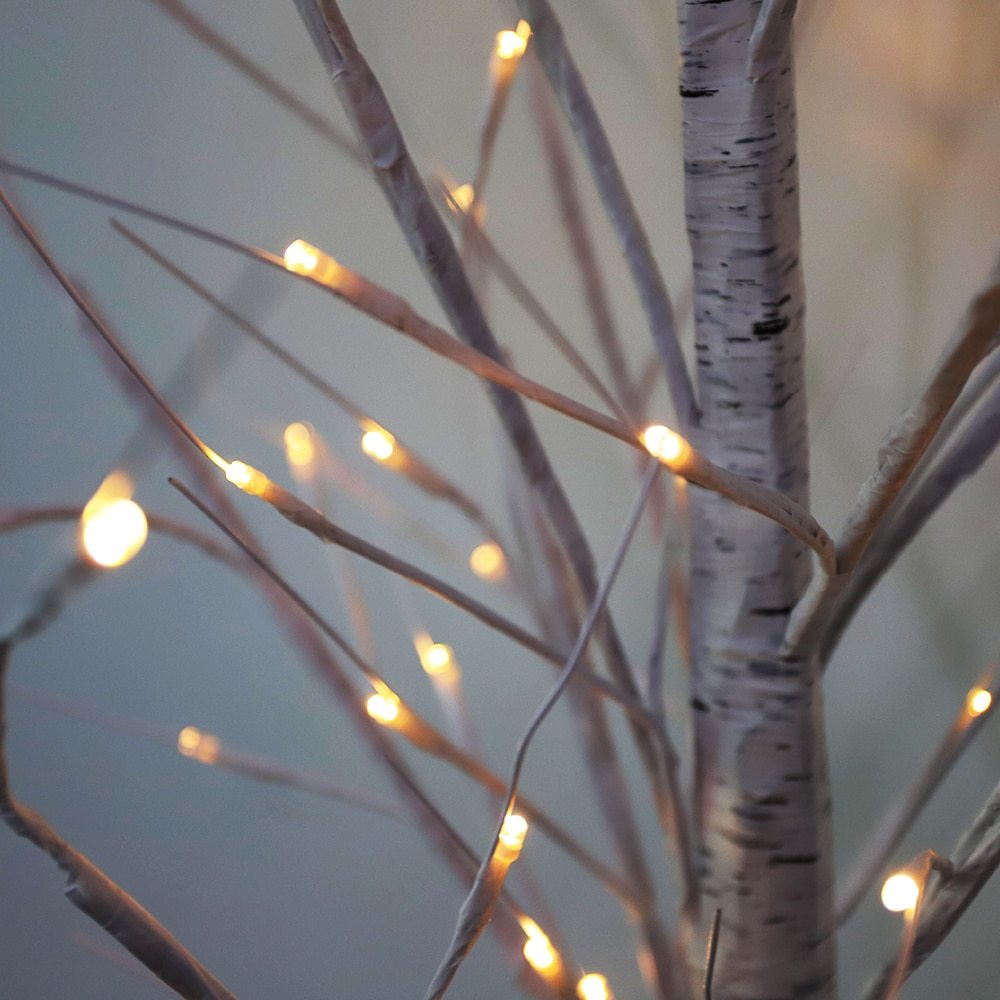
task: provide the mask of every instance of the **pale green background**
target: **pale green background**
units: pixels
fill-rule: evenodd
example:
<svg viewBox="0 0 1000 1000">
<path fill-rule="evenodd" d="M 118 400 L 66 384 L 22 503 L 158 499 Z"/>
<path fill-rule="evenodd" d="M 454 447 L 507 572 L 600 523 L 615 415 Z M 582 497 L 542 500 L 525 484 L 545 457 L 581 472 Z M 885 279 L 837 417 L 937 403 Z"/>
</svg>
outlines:
<svg viewBox="0 0 1000 1000">
<path fill-rule="evenodd" d="M 173 731 L 196 723 L 240 747 L 384 792 L 388 786 L 323 688 L 276 631 L 258 595 L 227 571 L 157 538 L 130 567 L 101 580 L 13 661 L 10 749 L 15 790 L 158 915 L 244 1000 L 390 1000 L 421 995 L 451 932 L 461 893 L 417 833 L 375 817 L 202 768 L 163 745 L 41 708 L 37 692 Z M 799 71 L 816 514 L 835 529 L 872 464 L 880 434 L 912 394 L 991 261 L 1000 231 L 998 17 L 990 1 L 813 3 Z M 72 3 L 0 3 L 0 140 L 9 157 L 154 206 L 275 251 L 302 235 L 440 317 L 374 184 L 144 1 Z M 873 820 L 941 731 L 998 644 L 997 462 L 951 503 L 886 583 L 848 637 L 828 677 L 839 865 L 856 852 Z M 77 314 L 12 234 L 0 237 L 4 365 L 0 377 L 2 505 L 84 502 L 136 420 L 80 330 Z M 266 328 L 504 515 L 494 421 L 475 382 L 326 298 L 260 269 L 262 291 L 283 294 Z M 558 3 L 673 290 L 683 287 L 686 264 L 671 4 Z M 491 35 L 515 16 L 499 3 L 347 2 L 344 10 L 389 94 L 422 170 L 471 174 Z M 156 998 L 166 993 L 60 897 L 61 878 L 46 857 L 0 829 L 0 998 Z M 163 381 L 209 314 L 108 229 L 106 211 L 22 182 L 10 186 L 66 268 L 84 281 L 156 379 Z M 371 467 L 358 452 L 352 424 L 249 345 L 188 414 L 198 432 L 224 453 L 252 461 L 289 483 L 278 445 L 289 419 L 313 420 L 337 454 L 465 551 L 478 537 L 463 520 Z M 531 657 L 451 609 L 359 568 L 378 619 L 380 665 L 402 693 L 439 718 L 409 645 L 400 594 L 434 633 L 456 647 L 490 758 L 502 770 L 548 676 Z M 596 358 L 521 86 L 502 131 L 489 198 L 491 232 L 591 358 Z M 542 839 L 527 848 L 578 960 L 609 975 L 621 1000 L 643 995 L 620 914 Z M 620 446 L 533 408 L 602 563 L 608 557 L 634 487 L 633 464 Z M 196 8 L 310 104 L 344 121 L 291 3 L 218 1 Z M 950 943 L 910 984 L 907 998 L 996 997 L 998 888 L 995 884 L 977 901 Z M 525 782 L 595 849 L 610 853 L 562 714 L 542 731 Z M 900 853 L 901 860 L 928 846 L 947 851 L 998 776 L 995 725 L 961 763 Z M 12 616 L 72 550 L 72 529 L 48 526 L 0 539 L 0 619 Z M 240 500 L 295 584 L 343 621 L 327 552 L 262 507 Z M 591 402 L 590 395 L 499 288 L 490 295 L 498 334 L 524 371 Z M 845 998 L 893 947 L 898 924 L 871 900 L 848 928 L 841 952 Z M 639 545 L 612 600 L 634 658 L 644 657 L 650 628 L 655 552 Z M 588 184 L 583 182 L 634 368 L 650 350 L 634 293 Z M 418 762 L 437 798 L 475 845 L 484 844 L 493 822 L 481 796 L 450 772 Z M 515 606 L 343 499 L 341 520 L 518 615 Z M 144 222 L 136 227 L 222 293 L 241 270 L 242 261 Z M 510 971 L 488 936 L 456 980 L 455 1000 L 513 996 Z M 164 479 L 184 469 L 164 457 L 140 485 L 137 498 L 150 509 L 201 524 Z M 682 735 L 683 693 L 674 663 L 672 721 Z M 661 857 L 646 799 L 642 813 L 653 858 Z"/>
</svg>

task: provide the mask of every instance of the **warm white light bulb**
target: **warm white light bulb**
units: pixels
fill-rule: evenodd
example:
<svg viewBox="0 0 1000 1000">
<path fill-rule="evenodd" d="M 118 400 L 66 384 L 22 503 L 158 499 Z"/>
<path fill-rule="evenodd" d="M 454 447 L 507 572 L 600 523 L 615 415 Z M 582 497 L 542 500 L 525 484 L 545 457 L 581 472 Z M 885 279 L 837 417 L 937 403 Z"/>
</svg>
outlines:
<svg viewBox="0 0 1000 1000">
<path fill-rule="evenodd" d="M 990 691 L 984 688 L 978 687 L 972 689 L 968 694 L 966 701 L 966 709 L 969 715 L 975 717 L 981 715 L 989 709 L 993 701 L 993 697 Z"/>
<path fill-rule="evenodd" d="M 400 709 L 398 698 L 390 694 L 376 693 L 369 697 L 366 703 L 366 709 L 370 717 L 382 724 L 387 725 L 392 723 L 398 718 Z"/>
<path fill-rule="evenodd" d="M 493 541 L 489 541 L 476 546 L 471 553 L 469 559 L 470 566 L 474 573 L 482 579 L 490 581 L 501 579 L 506 574 L 506 561 L 503 550 L 500 545 Z"/>
<path fill-rule="evenodd" d="M 421 664 L 427 674 L 439 674 L 447 672 L 453 665 L 452 649 L 444 643 L 432 643 L 420 651 Z"/>
<path fill-rule="evenodd" d="M 221 741 L 212 734 L 205 733 L 193 726 L 187 726 L 180 731 L 177 740 L 177 746 L 180 753 L 206 764 L 213 764 L 218 760 L 221 749 Z"/>
<path fill-rule="evenodd" d="M 577 995 L 580 1000 L 611 1000 L 611 994 L 606 977 L 598 973 L 589 973 L 580 978 L 577 984 Z"/>
<path fill-rule="evenodd" d="M 227 480 L 246 493 L 253 495 L 261 495 L 265 490 L 269 481 L 266 475 L 253 467 L 241 461 L 235 461 L 225 464 L 224 469 Z"/>
<path fill-rule="evenodd" d="M 892 912 L 900 912 L 910 910 L 914 908 L 919 897 L 920 889 L 918 883 L 908 872 L 897 872 L 886 879 L 881 891 L 881 900 L 886 909 Z"/>
<path fill-rule="evenodd" d="M 315 447 L 311 430 L 305 423 L 295 422 L 287 426 L 283 435 L 286 459 L 291 466 L 300 468 L 310 465 L 315 459 Z"/>
<path fill-rule="evenodd" d="M 519 855 L 523 846 L 528 829 L 528 821 L 522 816 L 512 812 L 506 816 L 502 825 L 497 844 L 497 856 L 502 860 L 511 864 Z"/>
<path fill-rule="evenodd" d="M 527 46 L 527 36 L 523 36 L 514 30 L 502 30 L 496 34 L 495 47 L 496 56 L 505 61 L 521 58 Z"/>
<path fill-rule="evenodd" d="M 675 467 L 684 463 L 690 452 L 690 445 L 683 437 L 664 425 L 651 425 L 642 432 L 641 439 L 643 445 L 649 453 L 670 467 Z"/>
<path fill-rule="evenodd" d="M 365 431 L 361 439 L 361 448 L 368 455 L 377 461 L 386 462 L 392 457 L 396 449 L 395 439 L 392 434 L 382 428 L 375 427 Z"/>
<path fill-rule="evenodd" d="M 532 968 L 539 972 L 545 972 L 553 969 L 557 966 L 558 957 L 556 952 L 548 938 L 544 934 L 540 933 L 527 939 L 523 948 L 524 957 Z"/>
<path fill-rule="evenodd" d="M 143 510 L 132 500 L 124 497 L 106 498 L 99 493 L 85 506 L 81 519 L 81 543 L 88 558 L 97 565 L 106 568 L 119 567 L 131 559 L 142 549 L 148 534 L 148 523 Z"/>
<path fill-rule="evenodd" d="M 302 240 L 296 240 L 287 247 L 284 254 L 284 264 L 289 271 L 308 276 L 323 284 L 335 286 L 344 275 L 344 269 L 333 257 L 316 247 Z"/>
</svg>

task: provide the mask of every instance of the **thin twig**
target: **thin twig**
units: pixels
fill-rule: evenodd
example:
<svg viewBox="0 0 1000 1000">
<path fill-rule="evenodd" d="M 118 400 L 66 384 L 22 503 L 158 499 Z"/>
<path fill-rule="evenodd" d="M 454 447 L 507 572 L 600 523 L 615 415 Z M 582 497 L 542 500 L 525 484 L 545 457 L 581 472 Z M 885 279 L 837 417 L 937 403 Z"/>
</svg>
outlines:
<svg viewBox="0 0 1000 1000">
<path fill-rule="evenodd" d="M 993 697 L 986 710 L 974 715 L 964 703 L 945 736 L 931 753 L 906 789 L 886 812 L 848 878 L 836 904 L 836 924 L 840 925 L 847 921 L 870 888 L 875 885 L 891 856 L 950 769 L 983 727 L 1000 702 L 1000 678 L 996 678 L 984 687 Z"/>
<path fill-rule="evenodd" d="M 126 211 L 138 214 L 257 260 L 322 289 L 484 379 L 622 441 L 639 450 L 645 450 L 628 426 L 519 374 L 490 357 L 454 339 L 448 333 L 420 316 L 405 300 L 342 265 L 343 281 L 337 288 L 309 276 L 289 271 L 278 256 L 162 214 L 48 175 L 0 160 L 0 169 Z M 830 572 L 833 566 L 834 546 L 828 535 L 800 505 L 776 491 L 714 465 L 692 447 L 691 462 L 671 470 L 694 484 L 711 490 L 776 522 L 813 549 Z M 529 480 L 538 486 L 537 475 L 551 471 L 546 457 L 540 466 L 532 466 Z"/>
<path fill-rule="evenodd" d="M 908 480 L 976 366 L 989 350 L 1000 326 L 1000 269 L 998 265 L 983 288 L 973 299 L 960 326 L 945 349 L 916 401 L 898 418 L 887 434 L 878 452 L 876 470 L 862 486 L 854 507 L 837 542 L 835 572 L 816 573 L 789 620 L 783 650 L 784 655 L 800 657 L 819 640 L 835 601 L 846 585 L 848 576 L 858 564 L 874 534 Z"/>
<path fill-rule="evenodd" d="M 644 229 L 630 197 L 612 149 L 582 77 L 565 43 L 561 26 L 547 0 L 519 0 L 519 8 L 532 27 L 536 49 L 554 92 L 568 118 L 590 168 L 596 186 L 627 261 L 641 300 L 654 341 L 659 351 L 678 421 L 683 431 L 688 434 L 697 426 L 699 415 L 686 363 L 678 340 L 670 299 Z"/>
<path fill-rule="evenodd" d="M 594 331 L 619 400 L 629 414 L 629 418 L 618 417 L 628 424 L 640 422 L 644 407 L 637 406 L 624 349 L 613 318 L 602 271 L 599 265 L 578 190 L 574 166 L 563 141 L 559 124 L 553 113 L 552 96 L 546 88 L 536 61 L 532 57 L 529 69 L 533 108 L 549 169 L 551 185 L 580 279 Z"/>
<path fill-rule="evenodd" d="M 454 936 L 425 994 L 425 1000 L 439 1000 L 446 992 L 465 957 L 469 953 L 488 922 L 499 887 L 493 877 L 493 861 L 504 822 L 514 808 L 521 774 L 528 750 L 536 733 L 569 684 L 582 658 L 638 524 L 660 465 L 651 461 L 637 499 L 627 520 L 625 529 L 572 650 L 554 686 L 534 714 L 519 742 L 504 804 L 500 812 L 500 820 L 462 910 Z"/>
<path fill-rule="evenodd" d="M 342 651 L 376 690 L 383 691 L 390 688 L 373 666 L 282 576 L 277 572 L 271 564 L 216 515 L 179 481 L 170 478 L 170 483 L 236 545 L 258 569 L 262 571 L 309 620 Z M 395 728 L 418 748 L 451 764 L 492 792 L 497 793 L 505 787 L 502 781 L 477 760 L 459 748 L 396 695 L 400 712 Z M 562 847 L 587 870 L 596 875 L 604 886 L 628 902 L 632 895 L 623 888 L 619 879 L 535 806 L 526 806 L 526 812 Z"/>
<path fill-rule="evenodd" d="M 380 423 L 345 396 L 328 381 L 225 303 L 210 292 L 187 272 L 161 254 L 131 230 L 116 220 L 111 220 L 112 227 L 162 268 L 228 319 L 232 324 L 346 413 L 361 427 Z M 480 527 L 493 539 L 499 539 L 499 532 L 477 503 L 463 490 L 394 434 L 395 446 L 391 468 L 431 495 L 449 502 Z"/>
<path fill-rule="evenodd" d="M 44 246 L 35 230 L 30 226 L 0 188 L 0 202 L 33 248 L 65 291 L 98 332 L 150 398 L 160 409 L 171 423 L 201 451 L 207 455 L 214 454 L 180 417 L 133 361 L 112 331 L 102 320 L 89 302 L 59 267 Z"/>
<path fill-rule="evenodd" d="M 897 979 L 899 986 L 939 947 L 981 890 L 1000 866 L 1000 784 L 992 792 L 971 826 L 961 838 L 950 863 L 941 859 L 937 862 L 944 870 L 940 879 L 928 891 L 922 903 L 919 920 L 914 921 L 913 937 L 906 963 L 900 963 L 897 957 L 888 961 L 863 991 L 863 1000 L 889 1000 L 889 991 Z"/>
<path fill-rule="evenodd" d="M 712 1000 L 712 985 L 717 957 L 722 913 L 721 909 L 716 909 L 710 930 L 707 944 L 703 992 L 705 1000 Z"/>
<path fill-rule="evenodd" d="M 178 0 L 153 0 L 163 11 L 197 39 L 235 68 L 247 79 L 294 115 L 309 128 L 359 166 L 364 166 L 365 162 L 357 144 L 324 117 L 309 107 L 298 97 L 286 88 L 189 8 Z"/>
<path fill-rule="evenodd" d="M 88 859 L 57 834 L 42 816 L 13 797 L 10 789 L 6 758 L 6 725 L 5 686 L 10 650 L 4 642 L 0 647 L 0 813 L 9 827 L 50 856 L 67 875 L 66 895 L 72 903 L 116 939 L 158 978 L 187 1000 L 235 1000 L 235 996 L 180 943 L 162 924 Z"/>
<path fill-rule="evenodd" d="M 514 298 L 518 301 L 540 329 L 621 423 L 627 425 L 634 424 L 597 374 L 523 280 L 509 260 L 496 246 L 470 210 L 462 207 L 444 185 L 439 185 L 439 189 L 452 214 L 462 220 L 463 230 L 467 230 L 477 249 L 483 256 L 485 261 Z"/>
<path fill-rule="evenodd" d="M 281 588 L 264 574 L 257 581 L 281 624 L 311 664 L 340 700 L 375 758 L 389 769 L 390 775 L 418 824 L 451 870 L 465 885 L 471 877 L 476 856 L 434 805 L 378 723 L 370 718 L 338 661 L 332 656 L 312 624 Z M 180 432 L 181 420 L 155 393 L 154 398 L 172 430 L 171 441 L 181 459 L 187 463 L 219 508 L 247 539 L 253 536 L 229 500 L 216 475 L 211 475 L 186 444 L 192 442 L 217 465 L 222 460 L 198 441 L 190 430 Z M 123 366 L 116 366 L 112 371 L 129 393 L 138 382 L 147 392 L 151 383 L 83 294 L 65 282 L 61 282 L 97 330 L 112 345 Z M 515 924 L 505 916 L 494 924 L 509 952 L 519 957 L 521 936 Z M 31 241 L 50 270 L 59 273 L 37 234 L 28 227 Z M 547 983 L 539 978 L 537 985 L 542 992 L 552 992 Z M 18 224 L 23 228 L 27 225 L 21 219 Z"/>
<path fill-rule="evenodd" d="M 821 660 L 827 664 L 857 610 L 884 575 L 937 510 L 945 503 L 960 484 L 977 472 L 1000 444 L 1000 381 L 992 393 L 977 411 L 968 425 L 944 446 L 945 452 L 920 481 L 907 490 L 890 520 L 879 528 L 833 610 L 822 639 Z"/>
</svg>

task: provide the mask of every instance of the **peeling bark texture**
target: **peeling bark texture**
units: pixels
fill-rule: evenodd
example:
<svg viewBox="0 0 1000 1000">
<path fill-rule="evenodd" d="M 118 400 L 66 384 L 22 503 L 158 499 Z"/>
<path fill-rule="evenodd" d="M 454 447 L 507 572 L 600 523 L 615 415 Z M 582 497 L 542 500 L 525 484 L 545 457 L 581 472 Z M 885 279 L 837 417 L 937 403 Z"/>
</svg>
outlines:
<svg viewBox="0 0 1000 1000">
<path fill-rule="evenodd" d="M 788 616 L 809 578 L 809 553 L 801 541 L 707 491 L 692 488 L 692 566 L 691 587 L 696 803 L 706 915 L 722 909 L 722 932 L 712 991 L 717 1000 L 831 1000 L 835 995 L 829 809 L 821 699 L 815 662 L 780 658 L 779 651 Z M 790 29 L 769 32 L 770 48 L 753 56 L 769 70 L 755 81 L 750 74 L 750 44 L 761 0 L 678 0 L 688 230 L 693 256 L 699 403 L 703 418 L 695 440 L 710 461 L 788 496 L 805 508 L 808 503 L 808 446 L 803 378 L 803 288 L 800 267 L 795 122 Z M 707 917 L 689 955 L 695 970 L 704 964 Z"/>
</svg>

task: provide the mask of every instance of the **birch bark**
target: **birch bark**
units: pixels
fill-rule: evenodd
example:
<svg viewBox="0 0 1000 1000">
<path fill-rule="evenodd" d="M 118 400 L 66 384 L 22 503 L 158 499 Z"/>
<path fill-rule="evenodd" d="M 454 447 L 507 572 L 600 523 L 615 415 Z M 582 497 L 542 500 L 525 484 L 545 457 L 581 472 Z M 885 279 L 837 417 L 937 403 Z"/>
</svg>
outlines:
<svg viewBox="0 0 1000 1000">
<path fill-rule="evenodd" d="M 779 658 L 778 652 L 788 618 L 809 577 L 809 555 L 802 543 L 772 523 L 704 490 L 692 489 L 692 617 L 696 809 L 707 917 L 719 906 L 724 914 L 712 994 L 719 1000 L 782 1000 L 835 997 L 829 810 L 821 700 L 816 664 Z M 803 377 L 803 288 L 800 267 L 794 95 L 789 30 L 771 32 L 766 50 L 753 53 L 755 80 L 750 78 L 750 42 L 761 0 L 678 0 L 688 231 L 693 254 L 697 369 L 701 414 L 696 443 L 715 463 L 786 494 L 804 506 L 808 503 L 808 445 Z M 692 965 L 704 962 L 704 936 L 692 948 Z"/>
</svg>

